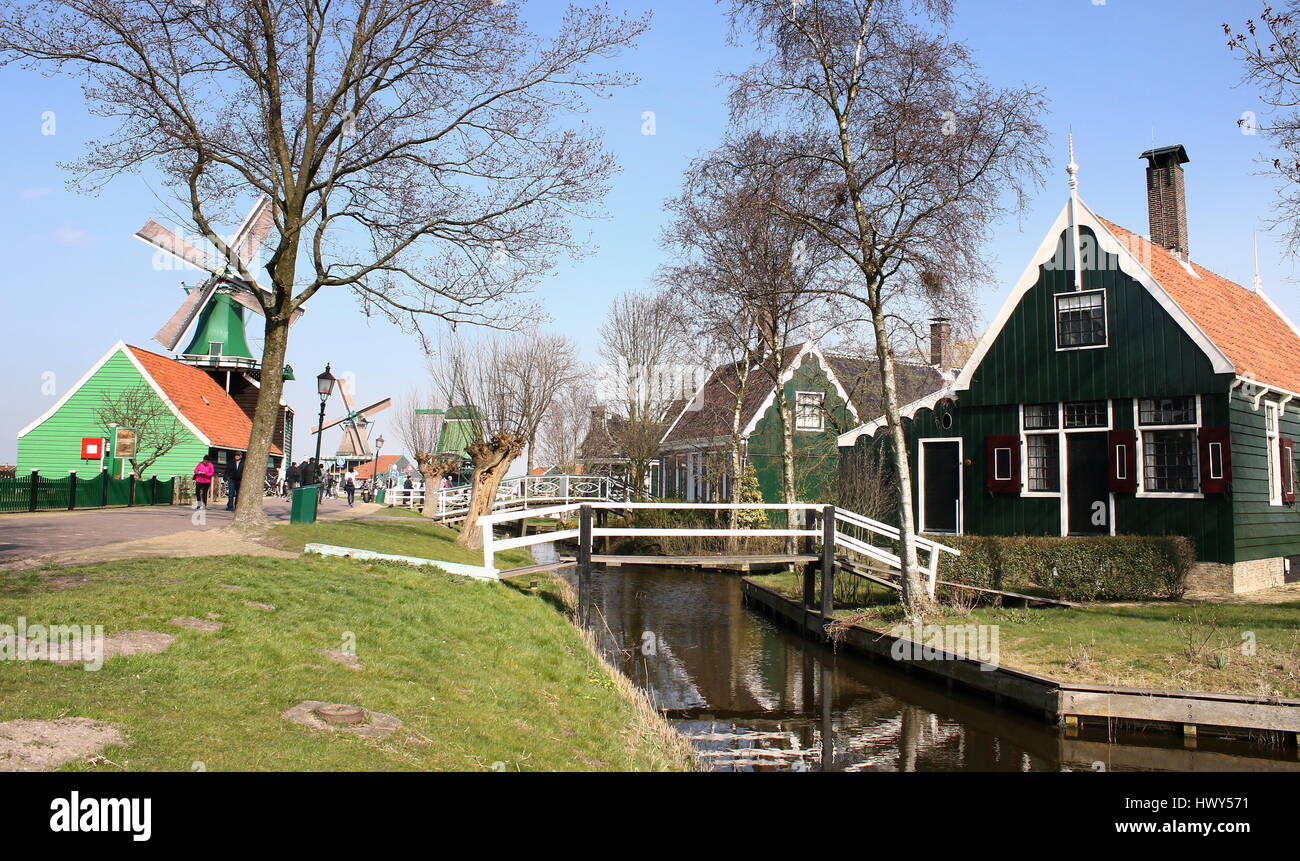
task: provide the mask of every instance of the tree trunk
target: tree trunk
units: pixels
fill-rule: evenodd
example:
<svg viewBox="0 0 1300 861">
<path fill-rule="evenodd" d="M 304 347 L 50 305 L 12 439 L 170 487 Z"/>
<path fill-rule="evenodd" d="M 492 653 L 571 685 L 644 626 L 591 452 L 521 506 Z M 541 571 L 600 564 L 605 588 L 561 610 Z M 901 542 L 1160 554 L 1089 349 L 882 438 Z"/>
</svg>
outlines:
<svg viewBox="0 0 1300 861">
<path fill-rule="evenodd" d="M 900 559 L 902 563 L 900 599 L 909 617 L 918 617 L 931 607 L 932 602 L 919 573 L 914 526 L 915 521 L 912 500 L 912 483 L 905 436 L 898 404 L 896 382 L 886 326 L 886 316 L 880 302 L 874 301 L 870 303 L 876 340 L 876 355 L 881 369 L 882 397 L 895 463 L 895 473 L 897 481 L 900 540 Z"/>
<path fill-rule="evenodd" d="M 470 549 L 481 549 L 483 545 L 481 532 L 478 526 L 478 519 L 492 510 L 498 488 L 510 465 L 520 452 L 523 445 L 512 438 L 493 437 L 492 439 L 472 444 L 466 450 L 476 464 L 471 479 L 471 494 L 468 506 L 468 512 L 455 544 Z"/>
<path fill-rule="evenodd" d="M 280 418 L 280 405 L 284 387 L 283 372 L 287 348 L 288 316 L 268 315 L 265 323 L 260 386 L 245 458 L 235 514 L 229 529 L 239 533 L 261 532 L 270 525 L 263 510 L 263 487 L 276 425 Z"/>
<path fill-rule="evenodd" d="M 778 360 L 776 371 L 776 401 L 782 436 L 781 467 L 782 495 L 784 503 L 791 504 L 799 502 L 795 483 L 795 463 L 793 441 L 793 418 L 781 379 L 784 371 Z M 792 510 L 786 510 L 786 528 L 802 528 L 802 524 L 798 522 Z M 797 544 L 794 536 L 788 536 L 785 542 L 787 555 L 797 553 Z"/>
</svg>

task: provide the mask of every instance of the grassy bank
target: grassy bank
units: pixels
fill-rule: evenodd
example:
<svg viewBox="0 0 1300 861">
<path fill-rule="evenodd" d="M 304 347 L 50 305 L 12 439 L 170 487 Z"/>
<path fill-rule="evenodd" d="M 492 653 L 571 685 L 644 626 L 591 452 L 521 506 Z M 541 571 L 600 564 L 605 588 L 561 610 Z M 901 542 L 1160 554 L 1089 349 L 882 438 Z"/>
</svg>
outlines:
<svg viewBox="0 0 1300 861">
<path fill-rule="evenodd" d="M 274 527 L 270 534 L 271 541 L 286 550 L 300 552 L 307 543 L 319 543 L 475 565 L 483 565 L 483 554 L 479 551 L 468 550 L 454 544 L 458 533 L 453 529 L 435 524 L 420 518 L 409 520 L 370 520 L 320 521 L 310 524 L 287 524 Z M 526 547 L 501 552 L 496 555 L 497 567 L 504 568 L 531 564 L 533 560 Z"/>
<path fill-rule="evenodd" d="M 1001 664 L 1065 681 L 1147 688 L 1212 691 L 1300 698 L 1300 603 L 1258 604 L 1164 601 L 1120 604 L 1090 604 L 1078 609 L 1052 608 L 1017 609 L 986 607 L 959 610 L 948 607 L 925 621 L 937 624 L 998 625 Z M 901 622 L 902 614 L 895 593 L 878 586 L 870 593 L 860 585 L 855 596 L 838 584 L 835 617 L 871 628 L 888 629 Z M 784 573 L 749 578 L 754 582 L 798 601 L 802 594 L 801 575 Z"/>
<path fill-rule="evenodd" d="M 191 770 L 198 761 L 208 770 L 477 770 L 659 770 L 688 768 L 690 760 L 639 703 L 625 695 L 577 631 L 546 597 L 404 566 L 336 559 L 221 558 L 200 561 L 146 560 L 33 572 L 0 580 L 0 619 L 11 624 L 21 615 L 31 624 L 102 624 L 107 632 L 142 630 L 176 634 L 177 640 L 162 654 L 110 658 L 98 672 L 41 662 L 6 662 L 0 693 L 0 720 L 81 716 L 114 723 L 126 733 L 128 744 L 105 750 L 103 759 L 67 766 L 87 770 Z M 283 720 L 281 713 L 305 699 L 350 703 L 399 717 L 404 725 L 386 739 L 371 741 L 344 733 L 312 730 Z M 362 670 L 351 669 L 318 651 L 342 649 L 353 636 Z M 214 618 L 223 626 L 211 634 L 171 625 L 173 617 Z M 360 533 L 331 531 L 363 524 L 316 524 L 340 544 Z M 298 540 L 326 540 L 293 529 Z"/>
</svg>

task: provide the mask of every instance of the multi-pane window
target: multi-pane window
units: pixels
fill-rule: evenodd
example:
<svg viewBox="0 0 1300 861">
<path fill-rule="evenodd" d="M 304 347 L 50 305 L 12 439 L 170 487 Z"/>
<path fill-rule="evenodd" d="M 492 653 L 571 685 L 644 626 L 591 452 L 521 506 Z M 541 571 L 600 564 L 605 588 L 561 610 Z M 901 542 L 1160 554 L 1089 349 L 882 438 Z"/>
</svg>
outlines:
<svg viewBox="0 0 1300 861">
<path fill-rule="evenodd" d="M 1141 430 L 1142 454 L 1142 490 L 1151 493 L 1194 493 L 1200 490 L 1197 429 L 1198 423 L 1197 398 L 1193 396 L 1173 396 L 1169 397 L 1142 398 L 1138 400 L 1138 423 Z M 1144 429 L 1153 426 L 1160 429 Z"/>
<path fill-rule="evenodd" d="M 1105 297 L 1104 290 L 1058 294 L 1056 298 L 1057 348 L 1069 348 L 1103 346 L 1107 343 Z"/>
<path fill-rule="evenodd" d="M 1145 398 L 1139 400 L 1139 424 L 1144 425 L 1195 425 L 1197 421 L 1196 396 L 1179 396 L 1177 397 Z"/>
<path fill-rule="evenodd" d="M 1026 440 L 1028 490 L 1040 492 L 1060 492 L 1059 448 L 1059 439 L 1057 434 L 1028 434 Z"/>
<path fill-rule="evenodd" d="M 1027 404 L 1023 407 L 1024 425 L 1025 430 L 1046 429 L 1055 429 L 1058 425 L 1057 406 L 1054 402 L 1050 404 Z"/>
<path fill-rule="evenodd" d="M 1269 505 L 1282 505 L 1282 492 L 1280 476 L 1277 466 L 1279 439 L 1279 406 L 1276 402 L 1265 401 L 1266 451 L 1266 467 L 1268 475 L 1269 489 Z"/>
<path fill-rule="evenodd" d="M 1105 427 L 1108 423 L 1107 401 L 1072 402 L 1063 404 L 1064 428 L 1076 428 Z"/>
<path fill-rule="evenodd" d="M 796 430 L 819 431 L 824 430 L 824 418 L 823 405 L 825 396 L 824 392 L 796 392 Z"/>
<path fill-rule="evenodd" d="M 1197 437 L 1195 429 L 1146 431 L 1143 434 L 1144 489 L 1149 492 L 1196 492 L 1199 487 L 1197 456 Z"/>
</svg>

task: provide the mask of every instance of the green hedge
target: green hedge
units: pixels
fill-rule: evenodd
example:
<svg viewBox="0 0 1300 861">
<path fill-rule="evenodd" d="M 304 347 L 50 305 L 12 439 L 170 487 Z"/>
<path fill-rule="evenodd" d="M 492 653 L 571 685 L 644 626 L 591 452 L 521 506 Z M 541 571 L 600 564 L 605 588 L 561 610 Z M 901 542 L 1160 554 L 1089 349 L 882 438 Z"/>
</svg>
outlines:
<svg viewBox="0 0 1300 861">
<path fill-rule="evenodd" d="M 991 537 L 969 536 L 945 541 L 963 552 L 960 557 L 945 556 L 941 564 L 940 579 L 1015 592 L 1030 589 L 1065 600 L 1078 601 L 1109 600 L 1140 600 L 1181 597 L 1185 589 L 1186 577 L 1196 558 L 1192 541 L 1178 536 L 1052 537 Z"/>
</svg>

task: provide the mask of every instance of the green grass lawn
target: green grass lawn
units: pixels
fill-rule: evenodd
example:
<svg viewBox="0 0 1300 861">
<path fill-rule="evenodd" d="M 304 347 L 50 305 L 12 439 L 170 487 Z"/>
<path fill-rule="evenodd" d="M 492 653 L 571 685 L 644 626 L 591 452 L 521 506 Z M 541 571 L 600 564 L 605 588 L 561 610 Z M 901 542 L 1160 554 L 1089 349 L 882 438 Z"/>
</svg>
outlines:
<svg viewBox="0 0 1300 861">
<path fill-rule="evenodd" d="M 284 549 L 300 552 L 307 543 L 318 543 L 476 565 L 483 565 L 483 553 L 465 549 L 454 544 L 458 531 L 417 518 L 409 522 L 386 520 L 368 520 L 320 521 L 310 524 L 287 524 L 274 527 L 271 531 L 271 539 Z M 496 560 L 497 568 L 517 567 L 532 564 L 534 560 L 526 547 L 497 553 Z"/>
<path fill-rule="evenodd" d="M 946 609 L 925 621 L 940 624 L 985 624 L 998 626 L 1000 661 L 1004 665 L 1066 681 L 1148 688 L 1215 691 L 1300 698 L 1300 602 L 1273 604 L 1147 602 L 1087 605 L 1079 609 L 978 607 L 970 610 Z M 892 629 L 903 617 L 895 593 L 877 585 L 869 594 L 859 578 L 856 593 L 838 576 L 835 615 L 874 629 Z M 802 598 L 802 578 L 798 573 L 753 576 L 749 579 L 796 601 Z"/>
<path fill-rule="evenodd" d="M 424 519 L 424 515 L 417 510 L 398 506 L 385 507 L 374 514 L 384 516 L 405 517 L 409 518 Z"/>
<path fill-rule="evenodd" d="M 129 629 L 175 633 L 178 639 L 166 653 L 110 658 L 98 672 L 41 662 L 7 662 L 0 670 L 0 720 L 81 716 L 118 724 L 129 743 L 104 751 L 105 760 L 66 766 L 76 770 L 193 770 L 200 761 L 207 770 L 477 770 L 643 770 L 682 769 L 691 763 L 667 733 L 622 693 L 578 633 L 544 596 L 406 566 L 328 558 L 221 557 L 207 560 L 143 560 L 39 571 L 0 579 L 0 618 L 11 625 L 21 615 L 31 624 L 103 624 L 106 634 Z M 404 724 L 391 737 L 376 741 L 294 725 L 279 714 L 305 699 L 343 702 L 398 716 Z M 178 615 L 202 618 L 215 613 L 224 627 L 214 634 L 182 629 L 167 622 Z M 353 670 L 318 653 L 317 649 L 340 649 L 352 635 L 364 670 Z M 271 611 L 246 606 L 246 600 L 273 604 Z M 317 524 L 322 529 L 345 529 L 355 524 Z M 340 540 L 357 532 L 326 532 Z"/>
</svg>

